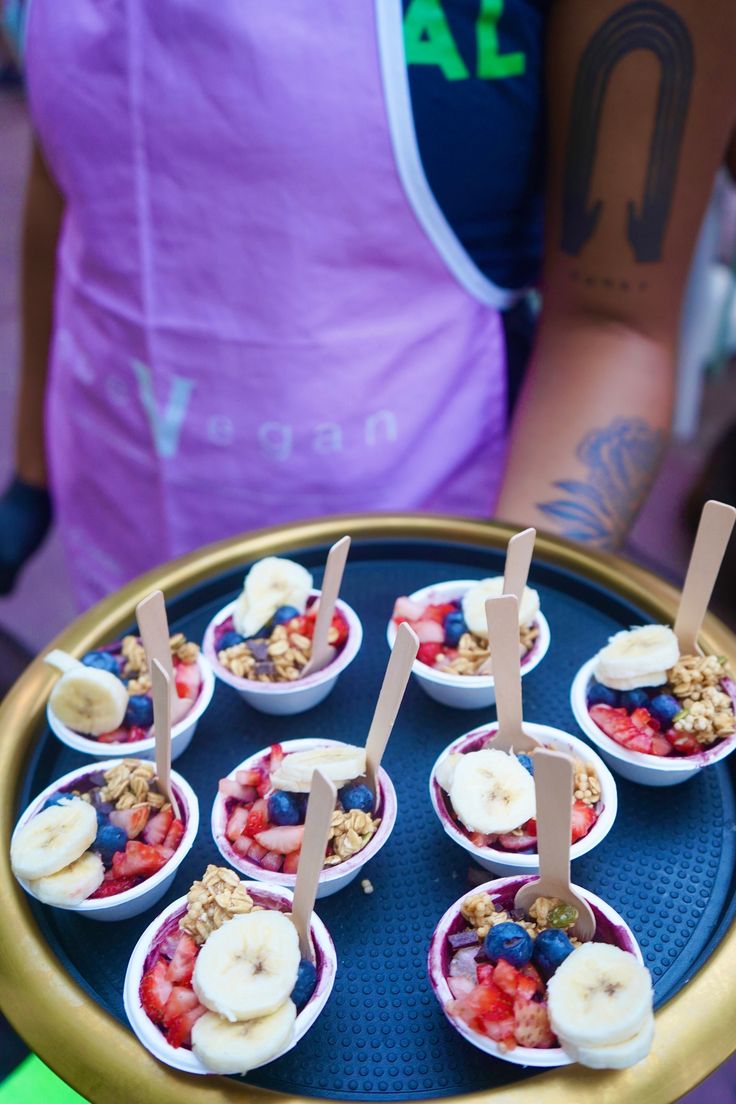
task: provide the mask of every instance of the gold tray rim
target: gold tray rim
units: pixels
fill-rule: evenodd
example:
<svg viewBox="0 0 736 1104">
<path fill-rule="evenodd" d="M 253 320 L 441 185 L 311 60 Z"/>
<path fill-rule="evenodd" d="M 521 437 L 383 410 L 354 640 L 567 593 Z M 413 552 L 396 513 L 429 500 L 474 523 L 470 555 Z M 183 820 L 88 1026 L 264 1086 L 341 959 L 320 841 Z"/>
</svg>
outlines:
<svg viewBox="0 0 736 1104">
<path fill-rule="evenodd" d="M 14 821 L 18 784 L 39 734 L 54 675 L 37 656 L 0 705 L 0 884 L 6 888 L 0 918 L 0 1006 L 12 1025 L 44 1062 L 85 1098 L 100 1104 L 179 1104 L 184 1093 L 191 1104 L 219 1104 L 247 1099 L 260 1104 L 276 1099 L 291 1104 L 309 1104 L 314 1098 L 275 1093 L 220 1077 L 196 1079 L 160 1064 L 141 1046 L 131 1032 L 100 1007 L 69 976 L 38 930 L 25 897 L 10 871 L 8 844 Z M 680 1098 L 716 1069 L 736 1048 L 736 1008 L 729 979 L 736 974 L 736 922 L 692 980 L 656 1014 L 657 1030 L 653 1050 L 646 1062 L 625 1071 L 592 1071 L 575 1065 L 543 1073 L 518 1084 L 446 1098 L 450 1104 L 496 1104 L 514 1099 L 515 1104 L 562 1104 L 594 1091 L 600 1104 L 621 1104 L 621 1100 L 667 1104 Z M 152 588 L 160 587 L 169 597 L 256 558 L 330 542 L 348 532 L 355 540 L 388 539 L 440 540 L 495 548 L 503 547 L 516 528 L 507 524 L 431 514 L 378 514 L 340 516 L 269 528 L 222 541 L 165 564 L 141 576 L 79 617 L 49 645 L 80 654 L 114 635 L 134 619 L 135 606 Z M 540 531 L 534 556 L 605 586 L 665 622 L 673 620 L 678 591 L 646 569 L 617 556 L 593 551 Z M 703 648 L 736 662 L 736 637 L 715 616 L 708 614 L 701 637 Z M 73 1025 L 73 1039 L 84 1040 L 83 1048 L 71 1045 L 69 1025 Z"/>
</svg>

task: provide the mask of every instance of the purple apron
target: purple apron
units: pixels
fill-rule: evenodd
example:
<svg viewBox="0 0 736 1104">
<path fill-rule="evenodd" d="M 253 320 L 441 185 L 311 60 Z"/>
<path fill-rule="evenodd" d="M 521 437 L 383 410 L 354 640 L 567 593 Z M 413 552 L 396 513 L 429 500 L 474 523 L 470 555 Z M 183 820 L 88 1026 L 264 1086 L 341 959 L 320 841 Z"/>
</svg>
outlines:
<svg viewBox="0 0 736 1104">
<path fill-rule="evenodd" d="M 431 510 L 479 516 L 492 512 L 503 463 L 506 384 L 502 333 L 498 311 L 509 297 L 485 279 L 465 256 L 431 196 L 421 171 L 412 124 L 401 36 L 401 1 L 281 0 L 276 5 L 227 0 L 32 0 L 26 42 L 30 103 L 42 145 L 68 202 L 58 259 L 55 330 L 48 394 L 48 444 L 57 517 L 80 604 L 87 605 L 145 569 L 208 542 L 260 526 L 338 512 Z"/>
</svg>

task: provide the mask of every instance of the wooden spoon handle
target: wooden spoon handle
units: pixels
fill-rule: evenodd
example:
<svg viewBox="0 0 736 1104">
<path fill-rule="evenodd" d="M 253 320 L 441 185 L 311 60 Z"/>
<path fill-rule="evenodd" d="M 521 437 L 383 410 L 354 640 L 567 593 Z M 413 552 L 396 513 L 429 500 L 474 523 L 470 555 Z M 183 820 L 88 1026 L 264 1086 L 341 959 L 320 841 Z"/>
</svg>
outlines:
<svg viewBox="0 0 736 1104">
<path fill-rule="evenodd" d="M 173 665 L 169 640 L 169 629 L 164 597 L 160 590 L 156 590 L 139 602 L 136 608 L 137 622 L 145 651 L 149 670 L 152 670 L 152 660 L 157 660 L 169 678 L 170 693 L 172 697 L 175 689 Z"/>
<path fill-rule="evenodd" d="M 152 691 L 154 722 L 156 773 L 159 789 L 167 798 L 171 804 L 175 817 L 181 820 L 181 814 L 171 784 L 171 688 L 169 676 L 158 659 L 154 658 L 151 665 Z"/>
<path fill-rule="evenodd" d="M 297 929 L 302 957 L 312 960 L 314 956 L 310 938 L 311 916 L 313 911 L 320 875 L 323 869 L 330 826 L 336 802 L 336 786 L 317 768 L 312 775 L 303 839 L 299 859 L 292 906 L 293 919 Z"/>
<path fill-rule="evenodd" d="M 419 640 L 409 625 L 404 622 L 399 626 L 390 657 L 366 742 L 366 774 L 369 787 L 376 794 L 378 770 L 399 710 L 419 647 Z"/>
<path fill-rule="evenodd" d="M 486 612 L 498 718 L 498 731 L 492 747 L 509 752 L 513 747 L 519 750 L 519 737 L 522 731 L 522 706 L 519 643 L 518 599 L 515 595 L 510 594 L 486 599 Z"/>
<path fill-rule="evenodd" d="M 504 572 L 503 595 L 515 595 L 521 605 L 524 588 L 526 586 L 536 538 L 536 529 L 528 528 L 513 536 L 508 542 Z"/>
<path fill-rule="evenodd" d="M 327 557 L 312 642 L 312 652 L 307 674 L 321 669 L 331 656 L 328 637 L 350 547 L 351 539 L 347 534 L 332 546 Z"/>
<path fill-rule="evenodd" d="M 736 508 L 711 499 L 704 506 L 692 551 L 674 627 L 681 653 L 694 655 L 697 651 L 697 639 L 726 550 L 736 517 Z"/>
<path fill-rule="evenodd" d="M 572 818 L 573 767 L 571 759 L 562 753 L 540 748 L 534 754 L 534 776 L 536 800 L 536 813 L 540 879 L 545 884 L 545 892 L 559 896 L 566 900 L 570 898 L 570 857 Z"/>
</svg>

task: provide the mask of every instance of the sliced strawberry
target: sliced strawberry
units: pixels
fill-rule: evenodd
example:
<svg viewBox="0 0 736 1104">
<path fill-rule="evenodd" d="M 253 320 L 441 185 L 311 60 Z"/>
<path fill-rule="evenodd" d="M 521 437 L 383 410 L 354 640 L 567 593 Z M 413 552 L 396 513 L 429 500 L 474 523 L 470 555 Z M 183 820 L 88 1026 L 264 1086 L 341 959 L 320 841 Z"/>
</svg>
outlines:
<svg viewBox="0 0 736 1104">
<path fill-rule="evenodd" d="M 272 745 L 270 749 L 270 756 L 268 772 L 270 774 L 275 772 L 282 764 L 284 757 L 284 753 L 281 745 L 277 743 Z"/>
<path fill-rule="evenodd" d="M 525 834 L 531 835 L 537 837 L 537 823 L 535 818 L 531 818 L 522 825 L 522 829 Z"/>
<path fill-rule="evenodd" d="M 443 650 L 443 645 L 440 643 L 424 643 L 420 645 L 417 654 L 417 659 L 421 662 L 431 667 L 434 666 L 436 660 Z"/>
<path fill-rule="evenodd" d="M 652 738 L 651 754 L 662 757 L 669 755 L 672 750 L 670 743 L 664 735 L 657 733 Z"/>
<path fill-rule="evenodd" d="M 129 840 L 124 852 L 117 852 L 113 855 L 112 866 L 113 878 L 140 877 L 144 878 L 149 877 L 159 871 L 171 856 L 162 847 L 146 844 L 136 840 Z"/>
<path fill-rule="evenodd" d="M 297 874 L 300 855 L 300 849 L 287 854 L 284 860 L 283 868 L 283 872 L 287 874 Z"/>
<path fill-rule="evenodd" d="M 515 1023 L 514 1032 L 516 1040 L 521 1046 L 536 1048 L 548 1048 L 555 1045 L 556 1040 L 551 1028 L 546 1003 L 528 1000 L 518 995 L 514 1002 L 513 1010 Z"/>
<path fill-rule="evenodd" d="M 701 751 L 700 745 L 694 735 L 671 728 L 665 735 L 667 740 L 676 753 L 683 755 L 688 755 Z"/>
<path fill-rule="evenodd" d="M 226 827 L 226 835 L 229 840 L 233 842 L 244 834 L 248 820 L 250 810 L 242 805 L 236 805 L 229 818 Z"/>
<path fill-rule="evenodd" d="M 314 632 L 316 618 L 308 615 L 300 615 L 289 620 L 286 624 L 287 632 L 290 636 L 295 633 L 306 637 L 311 640 Z"/>
<path fill-rule="evenodd" d="M 194 700 L 198 696 L 201 684 L 201 680 L 198 663 L 184 663 L 175 659 L 174 668 L 175 684 L 178 697 Z"/>
<path fill-rule="evenodd" d="M 109 814 L 110 823 L 123 829 L 130 840 L 135 839 L 144 829 L 148 821 L 151 808 L 148 804 L 141 804 L 129 809 L 122 810 L 114 809 Z"/>
<path fill-rule="evenodd" d="M 635 728 L 632 724 L 626 709 L 621 707 L 613 707 L 602 704 L 597 704 L 590 707 L 589 714 L 594 722 L 605 734 L 618 743 L 624 745 L 635 733 Z"/>
<path fill-rule="evenodd" d="M 660 727 L 659 723 L 645 707 L 639 707 L 632 711 L 630 717 L 631 721 L 635 726 L 651 735 L 659 731 Z"/>
<path fill-rule="evenodd" d="M 329 632 L 329 643 L 334 647 L 339 649 L 344 645 L 347 640 L 349 633 L 349 627 L 347 621 L 340 612 L 336 612 L 333 616 Z"/>
<path fill-rule="evenodd" d="M 256 767 L 236 771 L 236 780 L 239 785 L 243 787 L 256 789 L 262 784 L 264 777 L 268 779 L 268 772 L 261 768 Z"/>
<path fill-rule="evenodd" d="M 494 982 L 507 996 L 514 997 L 517 992 L 520 980 L 524 976 L 512 964 L 503 959 L 499 959 L 498 963 L 493 968 L 492 978 Z"/>
<path fill-rule="evenodd" d="M 126 891 L 134 887 L 139 884 L 140 879 L 136 877 L 129 877 L 125 878 L 106 878 L 88 899 L 98 899 L 113 896 Z"/>
<path fill-rule="evenodd" d="M 577 799 L 573 804 L 572 809 L 572 833 L 571 838 L 573 843 L 587 835 L 597 820 L 597 816 L 595 810 L 590 806 Z"/>
<path fill-rule="evenodd" d="M 200 949 L 189 934 L 184 933 L 179 940 L 168 968 L 168 979 L 176 986 L 188 985 L 192 977 L 195 961 Z"/>
<path fill-rule="evenodd" d="M 241 835 L 232 842 L 233 850 L 242 857 L 248 857 L 250 849 L 254 842 L 251 838 L 246 835 Z"/>
<path fill-rule="evenodd" d="M 98 735 L 95 739 L 99 742 L 106 744 L 119 743 L 124 743 L 129 741 L 129 729 L 120 726 L 118 729 Z"/>
<path fill-rule="evenodd" d="M 235 780 L 227 778 L 218 781 L 218 792 L 224 797 L 228 798 L 233 798 L 245 804 L 251 804 L 257 798 L 257 792 L 254 786 L 244 786 Z"/>
<path fill-rule="evenodd" d="M 126 742 L 131 743 L 142 741 L 148 738 L 150 730 L 141 726 L 132 725 L 127 731 L 127 738 Z"/>
<path fill-rule="evenodd" d="M 456 612 L 458 608 L 452 603 L 429 604 L 423 612 L 422 619 L 434 621 L 443 626 L 448 614 Z"/>
<path fill-rule="evenodd" d="M 543 993 L 545 985 L 542 978 L 538 971 L 531 963 L 527 963 L 525 966 L 521 967 L 520 972 L 522 976 L 518 982 L 517 993 L 530 999 L 533 995 Z"/>
<path fill-rule="evenodd" d="M 163 844 L 172 822 L 174 818 L 173 811 L 170 807 L 169 809 L 160 811 L 150 818 L 143 831 L 142 837 L 144 842 L 155 845 Z"/>
<path fill-rule="evenodd" d="M 144 1011 L 153 1022 L 159 1024 L 163 1022 L 164 1011 L 172 991 L 172 985 L 168 978 L 167 969 L 168 965 L 164 959 L 159 958 L 155 965 L 144 974 L 140 984 L 139 995 Z"/>
<path fill-rule="evenodd" d="M 510 998 L 492 982 L 490 984 L 476 985 L 471 992 L 451 1003 L 447 1010 L 452 1014 L 459 1017 L 474 1030 L 480 1031 L 493 1037 L 498 1033 L 503 1039 L 509 1035 L 508 1022 L 513 1019 L 513 1005 Z M 494 1024 L 500 1025 L 493 1029 Z"/>
<path fill-rule="evenodd" d="M 189 1011 L 199 1003 L 196 993 L 187 985 L 176 985 L 172 987 L 171 993 L 164 1009 L 162 1023 L 166 1028 L 181 1015 Z"/>
<path fill-rule="evenodd" d="M 275 851 L 283 855 L 287 855 L 301 847 L 304 831 L 304 825 L 277 825 L 255 834 L 256 841 L 270 851 Z"/>
<path fill-rule="evenodd" d="M 509 833 L 499 835 L 497 842 L 505 851 L 518 852 L 528 850 L 537 846 L 537 839 L 536 835 L 527 834 L 522 830 L 521 834 Z"/>
<path fill-rule="evenodd" d="M 645 754 L 651 754 L 653 745 L 653 736 L 642 730 L 638 730 L 632 737 L 626 741 L 625 746 L 628 750 Z"/>
<path fill-rule="evenodd" d="M 484 985 L 491 984 L 494 980 L 494 966 L 490 963 L 478 963 L 476 966 L 476 979 L 478 985 Z"/>
<path fill-rule="evenodd" d="M 183 1013 L 172 1021 L 165 1033 L 166 1041 L 174 1048 L 191 1045 L 191 1033 L 193 1025 L 208 1010 L 198 1003 L 194 1007 Z"/>
<path fill-rule="evenodd" d="M 182 820 L 178 819 L 174 819 L 171 825 L 164 841 L 162 845 L 162 849 L 172 854 L 178 847 L 184 835 L 184 824 Z"/>
<path fill-rule="evenodd" d="M 259 864 L 268 852 L 267 850 L 254 840 L 253 839 L 247 852 L 247 857 Z"/>
<path fill-rule="evenodd" d="M 401 597 L 396 600 L 392 617 L 393 621 L 398 624 L 404 621 L 414 622 L 422 618 L 424 611 L 424 607 L 407 597 Z"/>
<path fill-rule="evenodd" d="M 274 871 L 280 871 L 282 867 L 284 857 L 283 854 L 273 851 L 267 851 L 261 860 L 260 864 L 263 869 Z"/>
<path fill-rule="evenodd" d="M 420 644 L 434 643 L 440 645 L 444 643 L 444 630 L 442 625 L 436 621 L 423 618 L 413 626 L 415 632 L 420 641 Z"/>
<path fill-rule="evenodd" d="M 478 832 L 470 832 L 468 836 L 471 843 L 476 847 L 482 848 L 490 846 L 495 842 L 498 837 L 494 835 L 488 835 Z"/>
<path fill-rule="evenodd" d="M 269 825 L 267 801 L 262 797 L 255 802 L 250 810 L 246 827 L 246 834 L 252 838 L 256 838 L 259 832 L 264 831 Z"/>
</svg>

